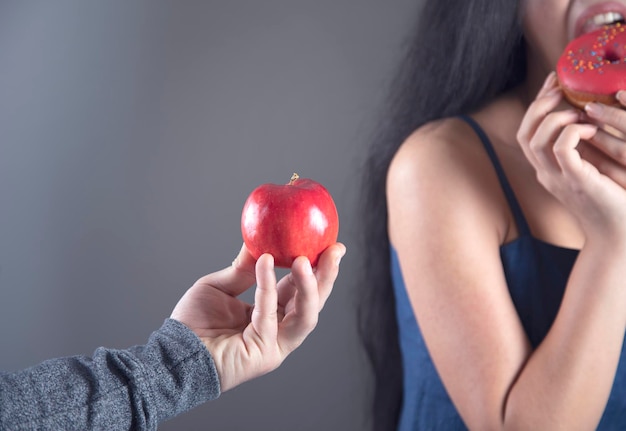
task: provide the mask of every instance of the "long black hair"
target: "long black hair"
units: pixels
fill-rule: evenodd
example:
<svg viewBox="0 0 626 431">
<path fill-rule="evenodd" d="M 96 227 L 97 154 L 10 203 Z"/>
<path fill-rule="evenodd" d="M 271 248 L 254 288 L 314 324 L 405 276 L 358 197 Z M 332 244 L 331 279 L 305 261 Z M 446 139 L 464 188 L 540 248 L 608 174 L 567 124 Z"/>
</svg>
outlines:
<svg viewBox="0 0 626 431">
<path fill-rule="evenodd" d="M 363 278 L 360 282 L 359 333 L 373 370 L 374 381 L 372 426 L 377 431 L 391 431 L 396 429 L 402 400 L 402 368 L 395 311 L 395 300 L 391 284 L 389 257 L 390 247 L 387 230 L 386 175 L 391 160 L 402 142 L 415 130 L 429 121 L 471 112 L 498 95 L 520 84 L 526 77 L 525 51 L 520 14 L 521 6 L 517 0 L 426 0 L 419 12 L 415 35 L 408 42 L 406 54 L 391 84 L 389 96 L 385 103 L 363 166 L 362 191 L 362 242 L 364 254 Z"/>
</svg>

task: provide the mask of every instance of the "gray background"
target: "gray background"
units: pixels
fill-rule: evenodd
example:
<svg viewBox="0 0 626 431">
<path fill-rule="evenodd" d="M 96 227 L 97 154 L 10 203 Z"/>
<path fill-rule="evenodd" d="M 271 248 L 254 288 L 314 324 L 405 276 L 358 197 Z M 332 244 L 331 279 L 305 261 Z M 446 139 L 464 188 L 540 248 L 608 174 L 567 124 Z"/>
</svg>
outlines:
<svg viewBox="0 0 626 431">
<path fill-rule="evenodd" d="M 229 265 L 242 243 L 238 220 L 245 197 L 257 184 L 287 182 L 293 171 L 324 183 L 336 199 L 341 221 L 340 238 L 349 248 L 339 278 L 315 332 L 277 371 L 222 395 L 220 399 L 161 425 L 162 430 L 362 430 L 368 384 L 363 357 L 356 339 L 354 306 L 358 288 L 352 282 L 359 255 L 353 227 L 360 157 L 392 68 L 416 12 L 415 0 L 311 0 L 135 1 L 0 1 L 0 6 L 0 317 L 0 370 L 18 370 L 52 357 L 91 353 L 99 346 L 123 348 L 144 342 L 169 314 L 179 297 L 200 276 Z"/>
</svg>

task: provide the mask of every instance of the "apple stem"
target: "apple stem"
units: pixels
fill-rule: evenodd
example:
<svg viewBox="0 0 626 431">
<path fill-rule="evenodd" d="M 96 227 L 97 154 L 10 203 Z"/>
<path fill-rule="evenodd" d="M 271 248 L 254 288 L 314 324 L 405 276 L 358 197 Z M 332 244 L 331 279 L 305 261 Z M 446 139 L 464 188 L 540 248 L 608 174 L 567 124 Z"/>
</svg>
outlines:
<svg viewBox="0 0 626 431">
<path fill-rule="evenodd" d="M 293 185 L 295 181 L 299 179 L 299 175 L 297 173 L 293 173 L 293 174 L 288 185 Z"/>
</svg>

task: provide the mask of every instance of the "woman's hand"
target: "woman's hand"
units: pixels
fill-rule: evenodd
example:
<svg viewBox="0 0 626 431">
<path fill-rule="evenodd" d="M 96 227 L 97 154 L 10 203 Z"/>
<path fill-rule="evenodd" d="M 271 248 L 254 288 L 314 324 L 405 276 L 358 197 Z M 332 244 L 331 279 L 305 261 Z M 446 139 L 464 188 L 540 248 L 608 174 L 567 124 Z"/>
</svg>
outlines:
<svg viewBox="0 0 626 431">
<path fill-rule="evenodd" d="M 584 121 L 598 126 L 598 133 L 580 148 L 582 157 L 592 163 L 603 174 L 609 177 L 626 189 L 626 110 L 597 103 L 590 103 L 585 106 L 586 115 Z M 626 108 L 626 91 L 618 92 L 617 100 Z"/>
<path fill-rule="evenodd" d="M 277 283 L 272 255 L 264 254 L 255 262 L 244 245 L 239 254 L 230 267 L 202 277 L 185 294 L 174 309 L 171 317 L 185 324 L 201 338 L 214 359 L 220 378 L 221 390 L 225 391 L 243 382 L 267 373 L 278 367 L 290 352 L 298 347 L 316 326 L 319 314 L 331 292 L 338 273 L 340 259 L 345 253 L 345 245 L 336 243 L 324 251 L 314 271 L 306 257 L 300 257 L 295 260 L 289 273 Z M 241 301 L 238 296 L 256 283 L 254 306 Z"/>
<path fill-rule="evenodd" d="M 607 107 L 602 115 L 590 123 L 591 112 L 586 115 L 577 109 L 555 110 L 564 98 L 555 75 L 551 73 L 523 118 L 517 137 L 526 156 L 535 169 L 540 183 L 567 207 L 578 220 L 587 235 L 603 235 L 609 238 L 618 232 L 626 238 L 626 167 L 619 159 L 625 152 L 618 147 L 625 144 L 617 135 L 608 132 L 605 124 L 618 130 L 626 130 L 625 118 Z"/>
</svg>

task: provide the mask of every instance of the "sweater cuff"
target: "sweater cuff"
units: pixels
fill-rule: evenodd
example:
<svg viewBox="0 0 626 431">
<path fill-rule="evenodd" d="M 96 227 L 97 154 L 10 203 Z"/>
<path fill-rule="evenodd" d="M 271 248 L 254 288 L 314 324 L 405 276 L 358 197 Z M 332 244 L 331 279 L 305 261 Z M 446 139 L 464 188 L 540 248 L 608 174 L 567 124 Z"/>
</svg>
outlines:
<svg viewBox="0 0 626 431">
<path fill-rule="evenodd" d="M 167 318 L 159 330 L 154 332 L 145 346 L 136 353 L 141 358 L 149 374 L 155 378 L 149 379 L 157 411 L 159 422 L 173 417 L 191 409 L 207 401 L 217 398 L 220 394 L 220 383 L 215 364 L 209 352 L 198 336 L 185 325 L 177 320 Z"/>
</svg>

